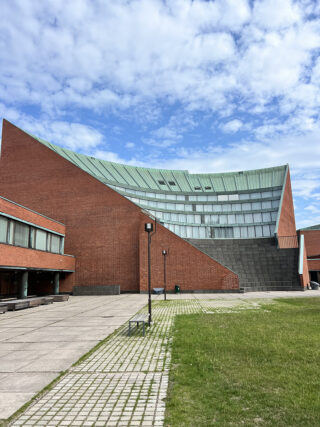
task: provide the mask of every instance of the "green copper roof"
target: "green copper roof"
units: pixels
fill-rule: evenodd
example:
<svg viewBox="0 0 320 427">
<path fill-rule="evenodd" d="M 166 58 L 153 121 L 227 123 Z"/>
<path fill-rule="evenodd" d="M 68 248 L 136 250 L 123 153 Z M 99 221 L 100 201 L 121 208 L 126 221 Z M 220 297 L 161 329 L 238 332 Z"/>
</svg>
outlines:
<svg viewBox="0 0 320 427">
<path fill-rule="evenodd" d="M 320 224 L 315 225 L 304 228 L 300 229 L 301 230 L 304 230 L 302 231 L 307 230 L 305 231 L 310 230 L 320 230 Z"/>
<path fill-rule="evenodd" d="M 194 193 L 204 192 L 208 193 L 217 192 L 234 192 L 264 189 L 272 187 L 282 187 L 284 182 L 287 165 L 269 168 L 237 172 L 222 173 L 192 174 L 185 170 L 171 170 L 155 169 L 131 166 L 98 159 L 71 151 L 45 141 L 32 135 L 37 140 L 83 170 L 106 184 L 111 184 L 129 188 L 133 188 L 144 189 L 161 192 L 173 192 Z"/>
</svg>

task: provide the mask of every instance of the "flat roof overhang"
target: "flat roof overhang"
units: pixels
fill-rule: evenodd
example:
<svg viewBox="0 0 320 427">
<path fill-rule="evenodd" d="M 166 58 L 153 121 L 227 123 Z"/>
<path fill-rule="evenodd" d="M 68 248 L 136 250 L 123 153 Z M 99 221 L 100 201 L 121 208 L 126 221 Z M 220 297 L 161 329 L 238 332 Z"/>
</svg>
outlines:
<svg viewBox="0 0 320 427">
<path fill-rule="evenodd" d="M 58 269 L 40 268 L 29 267 L 11 266 L 1 266 L 0 264 L 0 270 L 8 270 L 10 271 L 15 270 L 34 271 L 54 272 L 61 272 L 72 273 L 76 271 L 74 270 Z"/>
</svg>

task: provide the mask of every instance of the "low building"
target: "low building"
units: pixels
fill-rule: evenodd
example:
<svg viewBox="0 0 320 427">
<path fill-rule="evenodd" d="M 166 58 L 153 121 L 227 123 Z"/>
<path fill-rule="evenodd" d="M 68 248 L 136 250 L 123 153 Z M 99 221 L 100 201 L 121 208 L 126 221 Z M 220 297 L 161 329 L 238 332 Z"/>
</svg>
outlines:
<svg viewBox="0 0 320 427">
<path fill-rule="evenodd" d="M 71 273 L 75 271 L 75 260 L 73 256 L 64 254 L 65 226 L 58 222 L 0 196 L 0 297 L 7 297 L 18 296 L 25 299 L 28 295 L 55 294 L 59 294 L 59 282 L 68 281 L 72 287 L 73 279 Z"/>
<path fill-rule="evenodd" d="M 178 284 L 182 291 L 200 291 L 204 292 L 270 289 L 299 289 L 306 285 L 306 277 L 299 273 L 299 252 L 292 197 L 289 167 L 285 165 L 271 168 L 229 173 L 192 174 L 187 171 L 142 168 L 105 161 L 73 152 L 35 137 L 4 120 L 0 166 L 0 194 L 65 224 L 68 231 L 65 241 L 65 251 L 76 255 L 77 263 L 72 282 L 67 280 L 61 283 L 61 290 L 71 292 L 74 286 L 89 289 L 93 294 L 107 287 L 125 292 L 146 292 L 148 284 L 147 257 L 147 234 L 144 228 L 146 223 L 154 222 L 151 249 L 151 265 L 152 287 L 162 287 L 164 257 L 161 251 L 166 250 L 168 291 L 173 291 Z"/>
<path fill-rule="evenodd" d="M 300 229 L 298 232 L 299 237 L 303 236 L 307 259 L 308 269 L 311 281 L 320 282 L 320 224 Z"/>
</svg>

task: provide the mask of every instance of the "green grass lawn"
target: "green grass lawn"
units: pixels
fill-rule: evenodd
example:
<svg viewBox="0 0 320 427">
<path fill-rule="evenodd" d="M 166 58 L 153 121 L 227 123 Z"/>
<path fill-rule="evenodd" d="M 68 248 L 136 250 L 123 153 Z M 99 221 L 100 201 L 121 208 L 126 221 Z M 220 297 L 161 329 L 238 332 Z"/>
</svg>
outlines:
<svg viewBox="0 0 320 427">
<path fill-rule="evenodd" d="M 297 298 L 295 299 L 282 299 L 256 310 L 246 310 L 230 313 L 179 315 L 175 320 L 172 356 L 166 415 L 166 426 L 209 426 L 213 425 L 230 426 L 320 426 L 320 298 Z"/>
</svg>

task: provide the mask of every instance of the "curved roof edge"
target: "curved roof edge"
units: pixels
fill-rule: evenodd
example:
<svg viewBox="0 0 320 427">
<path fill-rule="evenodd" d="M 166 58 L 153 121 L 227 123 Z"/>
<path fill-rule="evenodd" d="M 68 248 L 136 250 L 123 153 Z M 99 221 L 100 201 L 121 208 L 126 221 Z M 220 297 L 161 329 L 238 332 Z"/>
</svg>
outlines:
<svg viewBox="0 0 320 427">
<path fill-rule="evenodd" d="M 181 170 L 159 169 L 134 166 L 99 159 L 86 155 L 77 153 L 70 150 L 48 142 L 30 133 L 26 132 L 35 139 L 72 163 L 88 173 L 106 184 L 115 185 L 126 188 L 131 188 L 151 190 L 156 192 L 201 193 L 216 193 L 250 191 L 278 187 L 282 187 L 285 180 L 288 165 L 284 165 L 266 168 L 232 172 L 206 173 L 190 173 L 186 170 Z"/>
</svg>

